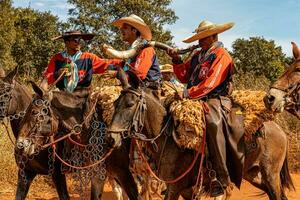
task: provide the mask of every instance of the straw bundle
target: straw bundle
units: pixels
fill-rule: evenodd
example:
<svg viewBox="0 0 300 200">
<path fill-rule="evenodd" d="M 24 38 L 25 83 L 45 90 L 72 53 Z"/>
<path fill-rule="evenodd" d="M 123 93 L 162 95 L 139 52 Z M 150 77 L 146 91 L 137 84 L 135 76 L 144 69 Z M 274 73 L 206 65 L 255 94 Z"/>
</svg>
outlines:
<svg viewBox="0 0 300 200">
<path fill-rule="evenodd" d="M 267 109 L 266 109 L 264 104 L 263 99 L 266 94 L 264 91 L 239 90 L 237 90 L 232 93 L 233 101 L 236 105 L 237 104 L 243 108 L 243 112 L 245 128 L 245 137 L 251 137 L 251 135 L 256 133 L 258 129 L 262 126 L 265 121 L 273 120 L 274 116 L 272 112 Z"/>
<path fill-rule="evenodd" d="M 173 134 L 174 139 L 179 146 L 183 148 L 186 148 L 198 150 L 201 146 L 203 134 L 203 132 L 205 125 L 203 103 L 202 101 L 187 99 L 179 101 L 174 101 L 170 107 L 170 111 L 174 119 L 176 130 L 174 136 Z"/>
<path fill-rule="evenodd" d="M 114 104 L 113 106 L 114 101 L 118 98 L 121 92 L 122 88 L 121 86 L 104 86 L 100 88 L 98 86 L 93 93 L 93 96 L 98 98 L 98 105 L 101 107 L 102 111 L 102 115 L 103 119 L 106 124 L 110 124 L 111 123 L 114 111 Z"/>
</svg>

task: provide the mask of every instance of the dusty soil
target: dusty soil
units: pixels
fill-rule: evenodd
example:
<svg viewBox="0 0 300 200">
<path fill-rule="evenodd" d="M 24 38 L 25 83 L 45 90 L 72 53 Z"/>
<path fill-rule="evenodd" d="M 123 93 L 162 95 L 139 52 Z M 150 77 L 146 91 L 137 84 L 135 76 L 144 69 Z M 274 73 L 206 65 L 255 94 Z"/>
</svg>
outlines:
<svg viewBox="0 0 300 200">
<path fill-rule="evenodd" d="M 268 199 L 267 196 L 262 194 L 262 192 L 246 182 L 243 182 L 241 190 L 236 189 L 235 188 L 231 200 L 249 200 Z M 46 184 L 45 186 L 41 187 L 41 184 L 37 184 L 38 178 L 30 190 L 27 200 L 58 200 L 57 195 L 55 191 L 51 186 Z M 0 188 L 0 200 L 9 200 L 14 198 L 15 189 L 11 187 L 10 183 L 4 184 L 6 183 L 1 183 Z M 300 200 L 300 174 L 292 174 L 293 178 L 296 189 L 297 192 L 287 192 L 289 200 Z M 111 187 L 107 184 L 105 188 L 104 200 L 116 200 L 116 199 L 111 191 Z M 72 188 L 69 188 L 69 191 L 71 191 L 71 199 L 76 200 L 80 200 L 79 195 L 74 192 Z M 207 200 L 211 198 L 206 198 Z"/>
</svg>

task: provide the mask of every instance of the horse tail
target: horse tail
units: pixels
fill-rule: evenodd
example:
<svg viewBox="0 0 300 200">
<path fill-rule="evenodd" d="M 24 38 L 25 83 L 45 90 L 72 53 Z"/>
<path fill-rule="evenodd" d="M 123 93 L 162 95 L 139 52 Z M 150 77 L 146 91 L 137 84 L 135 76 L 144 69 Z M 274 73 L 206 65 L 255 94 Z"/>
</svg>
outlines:
<svg viewBox="0 0 300 200">
<path fill-rule="evenodd" d="M 281 186 L 283 188 L 287 188 L 287 189 L 295 191 L 295 187 L 290 174 L 288 164 L 287 151 L 286 154 L 284 162 L 280 172 L 280 176 Z"/>
</svg>

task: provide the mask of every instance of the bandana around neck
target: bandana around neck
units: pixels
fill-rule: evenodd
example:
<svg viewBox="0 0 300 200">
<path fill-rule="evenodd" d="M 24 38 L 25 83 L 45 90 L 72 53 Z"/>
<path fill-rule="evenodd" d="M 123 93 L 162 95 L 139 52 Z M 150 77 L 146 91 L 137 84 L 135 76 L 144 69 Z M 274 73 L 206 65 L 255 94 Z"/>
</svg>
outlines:
<svg viewBox="0 0 300 200">
<path fill-rule="evenodd" d="M 64 58 L 68 59 L 72 62 L 68 64 L 65 66 L 69 68 L 70 76 L 65 76 L 64 79 L 64 85 L 67 91 L 72 92 L 74 91 L 78 84 L 79 80 L 78 71 L 78 67 L 76 63 L 75 62 L 80 59 L 82 53 L 83 52 L 79 51 L 73 55 L 68 55 L 67 51 L 60 52 L 63 57 Z"/>
</svg>

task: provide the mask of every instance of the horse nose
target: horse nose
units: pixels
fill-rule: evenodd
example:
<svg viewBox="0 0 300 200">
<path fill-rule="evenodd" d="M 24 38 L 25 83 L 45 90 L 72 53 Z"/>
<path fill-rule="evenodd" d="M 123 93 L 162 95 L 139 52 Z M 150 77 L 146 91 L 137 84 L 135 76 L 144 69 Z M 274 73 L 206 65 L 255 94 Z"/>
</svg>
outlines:
<svg viewBox="0 0 300 200">
<path fill-rule="evenodd" d="M 267 98 L 267 100 L 268 104 L 272 105 L 274 103 L 275 99 L 276 98 L 272 95 L 268 95 Z"/>
</svg>

